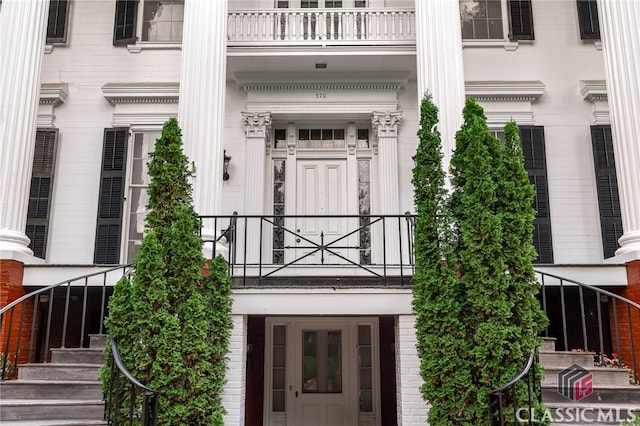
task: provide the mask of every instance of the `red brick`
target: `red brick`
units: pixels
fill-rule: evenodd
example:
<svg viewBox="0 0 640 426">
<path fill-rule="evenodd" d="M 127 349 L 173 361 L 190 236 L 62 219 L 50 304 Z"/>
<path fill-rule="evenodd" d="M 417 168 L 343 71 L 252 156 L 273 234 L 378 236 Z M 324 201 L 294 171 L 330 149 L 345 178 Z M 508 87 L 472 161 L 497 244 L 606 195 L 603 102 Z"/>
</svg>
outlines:
<svg viewBox="0 0 640 426">
<path fill-rule="evenodd" d="M 640 312 L 634 308 L 631 309 L 631 317 L 629 318 L 627 309 L 627 305 L 621 302 L 616 302 L 616 306 L 618 319 L 618 332 L 620 336 L 620 340 L 619 344 L 621 352 L 619 355 L 621 361 L 631 367 L 632 361 L 632 356 L 631 343 L 633 339 L 636 360 L 640 360 Z M 640 259 L 627 264 L 627 286 L 619 295 L 640 304 Z M 616 334 L 615 325 L 613 315 L 613 308 L 610 312 L 611 333 L 614 339 Z M 640 364 L 635 367 L 640 374 Z M 633 334 L 630 333 L 630 325 L 633 329 Z M 614 341 L 614 351 L 616 347 L 616 342 Z"/>
</svg>

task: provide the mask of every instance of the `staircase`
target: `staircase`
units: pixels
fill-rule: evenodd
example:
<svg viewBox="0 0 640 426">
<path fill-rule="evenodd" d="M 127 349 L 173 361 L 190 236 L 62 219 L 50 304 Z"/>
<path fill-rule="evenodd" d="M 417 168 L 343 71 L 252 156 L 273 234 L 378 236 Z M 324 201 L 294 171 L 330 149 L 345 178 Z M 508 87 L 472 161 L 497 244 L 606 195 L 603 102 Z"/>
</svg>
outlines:
<svg viewBox="0 0 640 426">
<path fill-rule="evenodd" d="M 594 367 L 594 358 L 596 354 L 592 352 L 556 351 L 556 338 L 544 338 L 540 351 L 540 361 L 545 370 L 545 377 L 542 383 L 542 396 L 544 405 L 550 410 L 554 421 L 553 425 L 575 425 L 579 424 L 604 425 L 618 425 L 628 419 L 629 412 L 633 412 L 640 417 L 640 386 L 630 384 L 628 370 L 623 368 Z M 577 364 L 592 374 L 593 393 L 581 400 L 576 402 L 565 397 L 558 392 L 558 373 L 575 364 Z"/>
<path fill-rule="evenodd" d="M 106 340 L 106 335 L 91 335 L 89 348 L 65 349 L 51 349 L 51 363 L 19 365 L 18 379 L 0 382 L 0 423 L 4 426 L 78 426 L 107 425 L 104 419 L 104 403 L 102 399 L 101 384 L 98 379 L 99 370 L 105 361 L 103 353 Z"/>
</svg>

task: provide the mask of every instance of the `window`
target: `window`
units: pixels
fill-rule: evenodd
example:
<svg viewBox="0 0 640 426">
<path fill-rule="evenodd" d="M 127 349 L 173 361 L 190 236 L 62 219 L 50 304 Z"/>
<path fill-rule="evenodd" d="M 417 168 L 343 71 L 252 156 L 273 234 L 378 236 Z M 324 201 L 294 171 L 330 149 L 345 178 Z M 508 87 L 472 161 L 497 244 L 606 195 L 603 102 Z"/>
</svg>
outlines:
<svg viewBox="0 0 640 426">
<path fill-rule="evenodd" d="M 506 40 L 534 40 L 531 0 L 460 0 L 462 35 L 463 40 Z"/>
<path fill-rule="evenodd" d="M 29 247 L 37 258 L 45 258 L 46 253 L 52 193 L 58 131 L 57 129 L 38 129 L 36 133 L 31 184 L 27 216 L 26 235 L 31 239 Z"/>
<path fill-rule="evenodd" d="M 618 240 L 622 236 L 623 232 L 614 154 L 613 149 L 611 126 L 591 126 L 592 141 L 600 217 L 604 259 L 605 258 L 613 257 L 619 245 Z"/>
<path fill-rule="evenodd" d="M 70 5 L 70 0 L 50 0 L 46 39 L 46 44 L 63 44 L 67 42 L 67 34 L 68 20 Z"/>
<path fill-rule="evenodd" d="M 139 39 L 135 34 L 140 34 L 139 38 L 142 42 L 165 43 L 178 43 L 182 41 L 184 6 L 184 0 L 141 0 L 139 10 L 137 0 L 116 0 L 116 12 L 114 28 L 114 45 L 134 44 Z"/>
<path fill-rule="evenodd" d="M 345 137 L 345 133 L 344 129 L 298 129 L 298 149 L 321 149 L 342 148 L 346 148 Z"/>
<path fill-rule="evenodd" d="M 273 162 L 273 212 L 274 216 L 273 223 L 274 227 L 273 232 L 273 237 L 272 260 L 274 264 L 284 264 L 284 255 L 285 247 L 284 243 L 285 235 L 284 229 L 285 221 L 283 215 L 285 214 L 286 166 L 286 159 L 275 159 Z"/>
<path fill-rule="evenodd" d="M 577 0 L 578 20 L 581 40 L 600 40 L 600 35 L 598 15 L 597 0 Z"/>
</svg>

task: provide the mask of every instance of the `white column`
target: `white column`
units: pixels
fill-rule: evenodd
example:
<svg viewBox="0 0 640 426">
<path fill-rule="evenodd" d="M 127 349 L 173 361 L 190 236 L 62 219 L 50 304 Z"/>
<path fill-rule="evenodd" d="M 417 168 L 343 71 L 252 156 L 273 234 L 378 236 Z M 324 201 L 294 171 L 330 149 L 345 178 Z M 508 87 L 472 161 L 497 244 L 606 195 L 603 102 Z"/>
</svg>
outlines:
<svg viewBox="0 0 640 426">
<path fill-rule="evenodd" d="M 196 171 L 193 181 L 193 193 L 195 208 L 199 215 L 221 215 L 223 160 L 223 139 L 225 124 L 226 76 L 227 0 L 190 0 L 185 2 L 182 48 L 182 63 L 180 85 L 179 120 L 182 129 L 186 155 L 194 163 Z M 206 221 L 203 225 L 203 237 L 211 240 L 216 234 L 213 221 Z"/>
<path fill-rule="evenodd" d="M 259 215 L 265 213 L 265 170 L 267 147 L 267 142 L 271 126 L 271 116 L 270 112 L 258 113 L 243 112 L 242 115 L 246 138 L 246 155 L 245 204 L 245 213 L 249 215 Z M 250 219 L 246 225 L 247 238 L 246 257 L 246 263 L 258 263 L 260 251 L 263 247 L 260 242 L 265 240 L 260 238 L 260 221 L 256 219 Z"/>
<path fill-rule="evenodd" d="M 392 112 L 374 112 L 372 116 L 372 127 L 377 137 L 377 165 L 378 197 L 376 214 L 387 214 L 396 215 L 400 214 L 399 207 L 398 139 L 398 131 L 402 116 L 402 110 Z M 385 218 L 385 234 L 381 236 L 382 228 L 378 228 L 378 234 L 375 238 L 375 246 L 380 247 L 384 235 L 384 251 L 386 258 L 382 258 L 380 254 L 373 253 L 379 263 L 386 259 L 386 264 L 399 263 L 400 257 L 399 251 L 398 228 L 397 219 Z"/>
<path fill-rule="evenodd" d="M 0 196 L 0 258 L 30 257 L 33 253 L 28 247 L 30 240 L 25 234 L 35 138 L 37 111 L 39 100 L 41 66 L 44 52 L 46 25 L 49 4 L 49 0 L 7 0 L 3 2 L 0 14 Z"/>
<path fill-rule="evenodd" d="M 611 115 L 613 141 L 623 229 L 624 233 L 619 240 L 621 247 L 616 251 L 616 255 L 624 255 L 631 260 L 640 259 L 640 102 L 640 38 L 638 34 L 637 25 L 640 20 L 640 2 L 636 0 L 600 0 L 598 4 L 606 75 L 609 107 Z"/>
<path fill-rule="evenodd" d="M 423 382 L 419 374 L 420 368 L 420 362 L 417 353 L 415 327 L 415 315 L 399 315 L 397 319 L 396 330 L 396 377 L 397 399 L 397 426 L 415 426 L 427 424 L 428 405 L 422 398 L 420 391 Z"/>
<path fill-rule="evenodd" d="M 231 315 L 233 326 L 229 349 L 225 388 L 222 395 L 222 403 L 227 412 L 224 416 L 224 424 L 227 426 L 244 426 L 245 422 L 246 377 L 246 365 L 247 317 L 243 315 Z"/>
<path fill-rule="evenodd" d="M 462 124 L 462 110 L 464 106 L 465 94 L 459 0 L 415 0 L 417 77 L 418 103 L 427 91 L 431 94 L 435 103 L 439 110 L 439 121 L 438 128 L 441 134 L 444 170 L 448 172 L 451 154 L 455 146 L 455 134 Z"/>
</svg>

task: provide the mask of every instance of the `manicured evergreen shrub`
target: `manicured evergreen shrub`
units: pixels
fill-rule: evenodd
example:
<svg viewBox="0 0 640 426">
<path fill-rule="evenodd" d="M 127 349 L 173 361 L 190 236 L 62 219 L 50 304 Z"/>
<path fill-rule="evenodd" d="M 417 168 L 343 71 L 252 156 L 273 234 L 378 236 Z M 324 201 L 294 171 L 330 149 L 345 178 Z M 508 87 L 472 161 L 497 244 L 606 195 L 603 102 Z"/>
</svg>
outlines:
<svg viewBox="0 0 640 426">
<path fill-rule="evenodd" d="M 125 366 L 140 381 L 151 388 L 160 391 L 159 425 L 223 425 L 222 417 L 224 413 L 220 398 L 225 383 L 226 360 L 232 323 L 229 316 L 231 308 L 231 284 L 226 272 L 226 261 L 220 257 L 207 264 L 202 254 L 202 240 L 199 234 L 200 222 L 194 210 L 186 158 L 182 150 L 181 133 L 176 119 L 171 119 L 164 126 L 161 138 L 157 140 L 150 164 L 149 207 L 146 230 L 131 279 L 123 279 L 116 286 L 109 303 L 110 312 L 106 324 L 109 334 L 117 343 Z M 108 367 L 102 372 L 103 382 L 108 379 L 110 372 Z M 107 349 L 107 359 L 111 356 Z"/>
<path fill-rule="evenodd" d="M 517 127 L 513 122 L 505 128 L 506 140 L 504 147 L 489 131 L 482 108 L 472 99 L 467 100 L 463 113 L 464 123 L 456 135 L 456 148 L 451 160 L 451 193 L 448 197 L 444 188 L 439 135 L 436 128 L 437 110 L 428 96 L 422 101 L 420 139 L 413 176 L 417 217 L 415 239 L 416 272 L 414 276 L 414 307 L 422 378 L 425 383 L 422 389 L 423 396 L 432 406 L 428 416 L 430 425 L 489 425 L 489 392 L 511 380 L 520 370 L 538 343 L 536 335 L 545 325 L 545 319 L 535 295 L 538 290 L 532 265 L 535 254 L 532 243 L 533 217 L 533 190 L 524 168 Z"/>
</svg>

